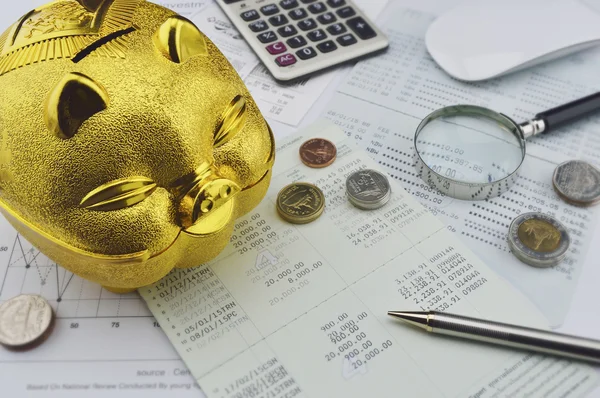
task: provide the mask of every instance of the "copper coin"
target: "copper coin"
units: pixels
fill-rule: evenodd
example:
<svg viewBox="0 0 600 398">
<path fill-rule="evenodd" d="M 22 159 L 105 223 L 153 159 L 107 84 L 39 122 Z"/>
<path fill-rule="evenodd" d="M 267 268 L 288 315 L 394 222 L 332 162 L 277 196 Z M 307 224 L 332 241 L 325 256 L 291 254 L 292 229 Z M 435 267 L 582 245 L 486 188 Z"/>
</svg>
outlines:
<svg viewBox="0 0 600 398">
<path fill-rule="evenodd" d="M 21 349 L 32 348 L 45 340 L 52 329 L 54 317 L 53 310 L 45 299 L 37 295 L 21 295 L 4 302 L 0 307 L 0 343 L 10 349 Z"/>
<path fill-rule="evenodd" d="M 337 148 L 333 143 L 325 139 L 319 138 L 315 138 L 307 141 L 300 147 L 300 156 L 303 163 L 308 166 L 314 168 L 323 168 L 329 166 L 335 161 L 337 154 Z"/>
</svg>

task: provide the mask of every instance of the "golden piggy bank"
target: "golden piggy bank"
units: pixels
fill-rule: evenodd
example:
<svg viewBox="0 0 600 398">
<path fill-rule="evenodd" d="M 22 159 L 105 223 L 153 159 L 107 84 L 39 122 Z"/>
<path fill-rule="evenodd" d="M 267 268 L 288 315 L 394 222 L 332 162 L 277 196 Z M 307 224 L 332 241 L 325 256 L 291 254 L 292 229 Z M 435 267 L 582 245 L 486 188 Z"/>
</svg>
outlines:
<svg viewBox="0 0 600 398">
<path fill-rule="evenodd" d="M 228 243 L 235 219 L 254 208 L 267 192 L 275 153 L 273 135 L 239 76 L 218 49 L 189 21 L 164 8 L 143 0 L 58 0 L 29 12 L 0 37 L 0 210 L 17 230 L 49 257 L 72 272 L 117 292 L 125 292 L 157 281 L 175 267 L 194 267 L 216 256 Z"/>
</svg>

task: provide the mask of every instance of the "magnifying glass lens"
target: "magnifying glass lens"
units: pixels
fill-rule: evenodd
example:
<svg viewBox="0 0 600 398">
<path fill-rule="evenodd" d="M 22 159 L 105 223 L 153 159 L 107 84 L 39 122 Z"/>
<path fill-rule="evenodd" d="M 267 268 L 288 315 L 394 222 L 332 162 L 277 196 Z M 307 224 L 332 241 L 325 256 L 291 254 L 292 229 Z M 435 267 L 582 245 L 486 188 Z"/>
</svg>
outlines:
<svg viewBox="0 0 600 398">
<path fill-rule="evenodd" d="M 421 130 L 416 139 L 416 150 L 425 164 L 435 172 L 445 177 L 469 183 L 492 183 L 508 176 L 518 169 L 523 159 L 524 153 L 523 143 L 518 137 L 516 132 L 511 131 L 508 127 L 489 117 L 483 115 L 473 114 L 464 115 L 456 114 L 442 116 L 431 119 Z"/>
</svg>

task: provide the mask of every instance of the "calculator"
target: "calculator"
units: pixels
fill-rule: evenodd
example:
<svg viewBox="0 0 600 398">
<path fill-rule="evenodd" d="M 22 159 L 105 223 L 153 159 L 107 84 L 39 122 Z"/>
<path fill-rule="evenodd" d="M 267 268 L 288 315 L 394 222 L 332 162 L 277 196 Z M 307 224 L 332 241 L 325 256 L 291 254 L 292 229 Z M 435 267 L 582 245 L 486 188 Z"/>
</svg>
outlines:
<svg viewBox="0 0 600 398">
<path fill-rule="evenodd" d="M 384 34 L 349 0 L 216 0 L 276 80 L 283 82 L 297 79 L 341 63 L 362 57 L 387 48 L 389 43 Z"/>
</svg>

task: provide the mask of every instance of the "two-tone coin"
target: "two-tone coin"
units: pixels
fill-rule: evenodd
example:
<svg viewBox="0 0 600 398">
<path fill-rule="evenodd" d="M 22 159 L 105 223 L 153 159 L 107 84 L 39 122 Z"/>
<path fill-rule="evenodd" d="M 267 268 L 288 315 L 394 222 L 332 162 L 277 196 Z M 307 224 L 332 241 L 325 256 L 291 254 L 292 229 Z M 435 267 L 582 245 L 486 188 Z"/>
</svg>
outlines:
<svg viewBox="0 0 600 398">
<path fill-rule="evenodd" d="M 355 206 L 364 210 L 373 210 L 381 208 L 388 202 L 391 197 L 391 188 L 388 180 L 386 176 L 374 170 L 366 169 L 355 172 L 346 179 L 346 188 L 349 201 Z"/>
<path fill-rule="evenodd" d="M 52 329 L 54 318 L 53 310 L 47 301 L 39 295 L 20 295 L 5 302 L 0 305 L 0 343 L 6 347 L 11 349 L 20 350 L 32 348 L 45 341 Z"/>
<path fill-rule="evenodd" d="M 314 221 L 320 217 L 324 210 L 325 206 L 325 198 L 323 192 L 316 186 L 308 183 L 298 182 L 289 185 L 283 188 L 280 192 L 277 199 L 277 209 L 280 216 L 285 220 L 291 223 L 298 224 L 305 224 Z"/>
<path fill-rule="evenodd" d="M 335 161 L 337 154 L 337 148 L 333 143 L 325 139 L 319 138 L 315 138 L 307 141 L 301 146 L 299 151 L 302 162 L 306 165 L 313 168 L 323 168 L 329 166 Z"/>
<path fill-rule="evenodd" d="M 540 213 L 526 213 L 520 215 L 513 220 L 509 228 L 508 240 L 509 246 L 512 252 L 518 259 L 527 264 L 535 267 L 544 268 L 551 267 L 561 262 L 565 257 L 570 244 L 570 238 L 567 230 L 559 221 L 548 215 Z"/>
<path fill-rule="evenodd" d="M 600 170 L 585 161 L 577 160 L 572 160 L 560 164 L 555 170 L 553 176 L 553 186 L 559 196 L 564 200 L 569 203 L 580 206 L 589 206 L 600 202 Z"/>
</svg>

